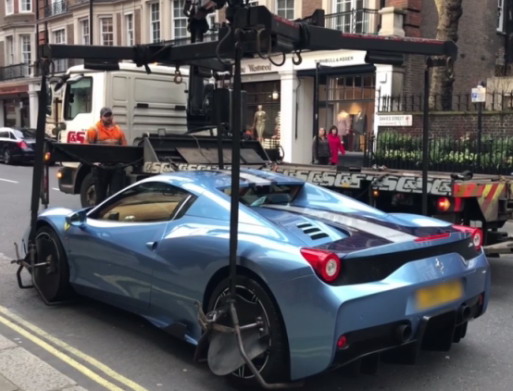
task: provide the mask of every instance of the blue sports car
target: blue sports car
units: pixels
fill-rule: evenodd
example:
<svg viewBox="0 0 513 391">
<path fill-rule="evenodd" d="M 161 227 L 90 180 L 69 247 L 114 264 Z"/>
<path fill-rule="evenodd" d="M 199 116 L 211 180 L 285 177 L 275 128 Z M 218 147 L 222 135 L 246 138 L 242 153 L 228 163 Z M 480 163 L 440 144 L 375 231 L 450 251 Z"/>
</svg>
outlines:
<svg viewBox="0 0 513 391">
<path fill-rule="evenodd" d="M 482 234 L 479 229 L 455 225 L 425 216 L 405 214 L 387 214 L 345 196 L 294 178 L 259 170 L 241 170 L 236 294 L 241 327 L 259 324 L 257 340 L 265 348 L 252 355 L 254 365 L 265 379 L 272 381 L 293 381 L 353 362 L 372 368 L 379 359 L 413 363 L 419 349 L 445 350 L 465 336 L 468 322 L 484 313 L 489 298 L 490 276 L 489 265 L 481 248 Z M 33 270 L 33 278 L 41 294 L 49 301 L 63 300 L 74 293 L 91 297 L 139 314 L 155 325 L 197 345 L 203 333 L 198 314 L 208 313 L 224 305 L 229 292 L 229 234 L 231 179 L 229 171 L 197 171 L 174 173 L 150 177 L 131 185 L 95 207 L 74 212 L 60 208 L 47 210 L 38 217 L 36 232 L 37 259 L 43 264 Z M 242 383 L 253 383 L 256 379 L 244 363 L 220 368 L 209 350 L 209 364 L 215 373 L 223 374 Z"/>
</svg>

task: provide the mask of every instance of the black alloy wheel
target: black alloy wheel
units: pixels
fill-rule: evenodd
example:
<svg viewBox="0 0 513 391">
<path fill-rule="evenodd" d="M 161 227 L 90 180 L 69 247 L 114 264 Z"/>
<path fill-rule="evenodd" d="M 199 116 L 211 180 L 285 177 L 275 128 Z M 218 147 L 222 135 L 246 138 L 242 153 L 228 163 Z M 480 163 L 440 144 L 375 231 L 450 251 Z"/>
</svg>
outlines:
<svg viewBox="0 0 513 391">
<path fill-rule="evenodd" d="M 65 252 L 59 238 L 52 228 L 45 226 L 37 230 L 35 239 L 36 247 L 36 263 L 46 263 L 46 265 L 36 267 L 33 271 L 33 276 L 35 287 L 47 302 L 55 302 L 69 299 L 73 293 L 69 281 L 69 269 Z"/>
</svg>

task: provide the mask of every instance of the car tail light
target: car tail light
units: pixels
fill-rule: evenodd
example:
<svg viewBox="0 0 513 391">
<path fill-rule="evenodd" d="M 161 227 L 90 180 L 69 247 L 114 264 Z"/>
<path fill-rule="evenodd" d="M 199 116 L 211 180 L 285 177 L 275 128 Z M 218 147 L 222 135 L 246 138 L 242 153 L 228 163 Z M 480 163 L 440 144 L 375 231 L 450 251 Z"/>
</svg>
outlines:
<svg viewBox="0 0 513 391">
<path fill-rule="evenodd" d="M 28 149 L 28 146 L 25 141 L 21 140 L 23 141 L 19 141 L 17 144 L 19 148 L 20 147 L 22 149 Z"/>
<path fill-rule="evenodd" d="M 473 243 L 476 250 L 480 250 L 483 244 L 483 232 L 480 228 L 472 227 L 457 225 L 453 225 L 452 227 L 457 230 L 466 233 L 470 235 Z"/>
<path fill-rule="evenodd" d="M 342 265 L 339 257 L 333 253 L 325 250 L 306 248 L 302 248 L 300 251 L 302 255 L 310 264 L 323 281 L 328 282 L 332 282 L 336 280 L 340 274 Z"/>
</svg>

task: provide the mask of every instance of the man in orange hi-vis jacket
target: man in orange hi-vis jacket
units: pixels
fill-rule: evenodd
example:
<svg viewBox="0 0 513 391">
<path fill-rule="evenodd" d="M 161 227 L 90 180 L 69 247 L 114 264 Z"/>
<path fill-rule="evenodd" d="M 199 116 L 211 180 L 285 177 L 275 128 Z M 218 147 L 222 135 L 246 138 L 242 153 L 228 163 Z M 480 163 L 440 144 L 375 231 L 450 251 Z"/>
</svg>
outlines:
<svg viewBox="0 0 513 391">
<path fill-rule="evenodd" d="M 114 145 L 127 145 L 127 141 L 124 133 L 119 126 L 114 123 L 113 119 L 112 110 L 107 107 L 103 107 L 100 112 L 100 120 L 92 127 L 87 131 L 85 143 L 91 144 Z"/>
<path fill-rule="evenodd" d="M 100 112 L 100 120 L 86 132 L 85 144 L 114 145 L 127 146 L 127 141 L 125 135 L 122 129 L 114 123 L 112 111 L 109 107 L 103 107 Z M 107 196 L 116 192 L 123 188 L 126 176 L 123 168 L 116 165 L 107 165 L 94 165 L 92 171 L 95 187 L 95 193 L 96 197 L 95 204 L 102 202 Z"/>
</svg>

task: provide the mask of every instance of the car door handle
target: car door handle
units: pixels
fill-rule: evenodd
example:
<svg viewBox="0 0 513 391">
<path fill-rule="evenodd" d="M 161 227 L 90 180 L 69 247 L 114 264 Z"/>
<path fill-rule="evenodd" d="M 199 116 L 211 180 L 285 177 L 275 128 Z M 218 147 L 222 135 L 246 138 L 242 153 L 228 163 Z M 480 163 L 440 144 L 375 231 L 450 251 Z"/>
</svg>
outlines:
<svg viewBox="0 0 513 391">
<path fill-rule="evenodd" d="M 153 242 L 147 242 L 146 245 L 150 250 L 155 250 L 158 244 L 159 243 L 155 241 Z"/>
</svg>

